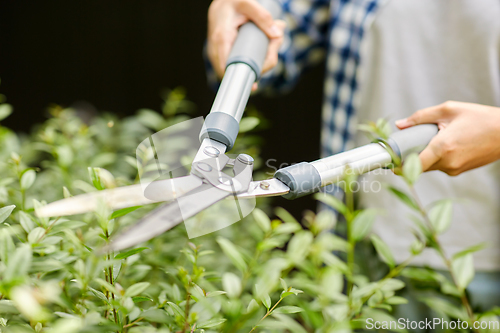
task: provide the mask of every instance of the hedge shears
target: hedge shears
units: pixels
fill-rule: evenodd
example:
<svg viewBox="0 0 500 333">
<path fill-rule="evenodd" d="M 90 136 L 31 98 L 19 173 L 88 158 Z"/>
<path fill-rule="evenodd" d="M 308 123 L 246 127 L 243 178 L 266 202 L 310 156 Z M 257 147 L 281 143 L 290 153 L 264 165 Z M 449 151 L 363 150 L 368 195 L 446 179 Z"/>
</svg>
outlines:
<svg viewBox="0 0 500 333">
<path fill-rule="evenodd" d="M 60 200 L 44 206 L 35 213 L 40 217 L 72 215 L 95 211 L 100 203 L 114 210 L 158 202 L 168 202 L 146 215 L 135 224 L 113 238 L 105 250 L 117 251 L 131 247 L 148 240 L 166 231 L 226 198 L 230 198 L 237 202 L 254 197 L 282 196 L 289 199 L 293 199 L 318 191 L 324 186 L 336 183 L 343 179 L 347 165 L 358 174 L 389 166 L 395 158 L 404 159 L 410 152 L 422 150 L 438 132 L 437 126 L 432 124 L 415 126 L 395 133 L 386 140 L 382 140 L 309 163 L 304 161 L 278 170 L 272 179 L 252 182 L 253 158 L 246 154 L 240 154 L 233 159 L 225 155 L 234 145 L 239 129 L 239 124 L 251 92 L 252 86 L 259 78 L 267 51 L 269 39 L 254 23 L 248 22 L 241 27 L 228 59 L 226 70 L 210 112 L 205 119 L 200 135 L 201 145 L 193 160 L 189 176 L 152 181 L 146 188 L 140 184 L 88 193 Z M 275 17 L 281 16 L 281 7 L 276 0 L 260 0 L 261 4 Z M 222 170 L 232 167 L 232 175 Z M 239 210 L 241 219 L 244 214 Z"/>
</svg>

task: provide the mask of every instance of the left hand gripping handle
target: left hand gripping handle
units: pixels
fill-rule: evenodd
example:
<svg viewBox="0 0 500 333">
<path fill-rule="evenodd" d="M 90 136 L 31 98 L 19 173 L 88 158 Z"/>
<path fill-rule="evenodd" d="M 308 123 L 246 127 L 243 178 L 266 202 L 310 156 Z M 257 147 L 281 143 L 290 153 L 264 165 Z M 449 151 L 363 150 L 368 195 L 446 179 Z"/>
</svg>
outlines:
<svg viewBox="0 0 500 333">
<path fill-rule="evenodd" d="M 209 138 L 222 143 L 230 150 L 233 146 L 239 131 L 239 124 L 251 92 L 253 83 L 259 78 L 266 55 L 269 43 L 269 39 L 264 32 L 259 29 L 253 22 L 247 22 L 239 30 L 238 35 L 230 53 L 227 64 L 226 70 L 209 115 L 205 118 L 205 124 L 200 134 L 200 139 Z M 282 9 L 280 3 L 276 0 L 258 0 L 261 5 L 272 14 L 274 18 L 280 17 Z"/>
</svg>

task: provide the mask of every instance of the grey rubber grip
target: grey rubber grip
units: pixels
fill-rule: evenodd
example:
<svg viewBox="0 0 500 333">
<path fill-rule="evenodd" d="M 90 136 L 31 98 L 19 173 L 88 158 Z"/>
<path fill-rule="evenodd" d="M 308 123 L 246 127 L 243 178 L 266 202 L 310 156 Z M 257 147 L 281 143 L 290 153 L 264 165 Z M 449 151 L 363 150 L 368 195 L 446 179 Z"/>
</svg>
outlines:
<svg viewBox="0 0 500 333">
<path fill-rule="evenodd" d="M 262 67 L 266 56 L 269 40 L 265 33 L 261 30 L 252 22 L 248 22 L 239 29 L 238 35 L 231 51 L 226 65 L 228 66 L 235 63 L 245 63 L 252 68 L 256 75 L 257 80 L 260 76 L 262 71 Z M 282 8 L 280 4 L 277 0 L 257 0 L 261 5 L 268 10 L 275 19 L 281 17 Z"/>
<path fill-rule="evenodd" d="M 412 152 L 421 152 L 438 132 L 438 126 L 435 124 L 423 124 L 415 126 L 393 133 L 386 141 L 386 142 L 398 156 L 403 159 Z"/>
<path fill-rule="evenodd" d="M 204 125 L 200 134 L 200 140 L 207 138 L 213 139 L 226 145 L 228 150 L 232 149 L 239 130 L 239 124 L 237 120 L 229 114 L 221 112 L 212 112 L 206 117 Z"/>
<path fill-rule="evenodd" d="M 305 162 L 301 162 L 281 169 L 275 173 L 274 177 L 284 183 L 290 188 L 290 192 L 282 197 L 288 199 L 294 199 L 317 191 L 321 186 L 321 179 L 320 175 L 315 167 L 309 163 Z"/>
</svg>

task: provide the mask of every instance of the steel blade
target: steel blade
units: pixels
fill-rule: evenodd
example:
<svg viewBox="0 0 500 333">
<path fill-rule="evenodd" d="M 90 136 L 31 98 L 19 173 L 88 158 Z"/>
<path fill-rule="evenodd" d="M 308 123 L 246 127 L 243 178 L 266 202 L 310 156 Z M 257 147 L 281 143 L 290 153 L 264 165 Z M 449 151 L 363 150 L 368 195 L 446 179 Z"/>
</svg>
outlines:
<svg viewBox="0 0 500 333">
<path fill-rule="evenodd" d="M 161 234 L 172 228 L 203 210 L 228 196 L 233 195 L 229 192 L 220 190 L 209 184 L 203 184 L 203 185 L 175 201 L 160 207 L 150 213 L 144 217 L 136 224 L 114 238 L 109 245 L 102 250 L 103 252 L 108 251 L 119 251 L 134 246 Z"/>
<path fill-rule="evenodd" d="M 97 210 L 98 206 L 103 203 L 113 210 L 165 201 L 170 201 L 189 192 L 202 185 L 202 180 L 193 175 L 183 177 L 154 181 L 145 188 L 144 185 L 139 184 L 84 194 L 56 201 L 44 206 L 36 212 L 38 217 L 47 217 L 73 215 L 80 214 Z"/>
<path fill-rule="evenodd" d="M 279 180 L 275 178 L 266 180 L 258 181 L 251 182 L 249 187 L 246 192 L 239 193 L 235 196 L 239 199 L 243 199 L 255 197 L 261 197 L 280 196 L 289 193 L 290 189 L 289 187 Z"/>
</svg>

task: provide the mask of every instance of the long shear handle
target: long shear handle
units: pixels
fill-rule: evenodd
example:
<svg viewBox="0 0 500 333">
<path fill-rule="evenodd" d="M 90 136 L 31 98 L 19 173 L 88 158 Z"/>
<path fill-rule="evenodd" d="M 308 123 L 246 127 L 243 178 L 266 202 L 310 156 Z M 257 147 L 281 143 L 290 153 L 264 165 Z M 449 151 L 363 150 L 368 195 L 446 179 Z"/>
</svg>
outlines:
<svg viewBox="0 0 500 333">
<path fill-rule="evenodd" d="M 405 129 L 394 133 L 386 140 L 381 143 L 373 143 L 363 146 L 338 154 L 333 155 L 310 163 L 306 162 L 295 164 L 277 171 L 274 176 L 289 187 L 291 191 L 283 197 L 290 199 L 294 199 L 319 190 L 320 187 L 336 183 L 342 180 L 345 174 L 346 166 L 348 166 L 357 174 L 362 174 L 379 168 L 383 168 L 394 162 L 393 158 L 398 158 L 403 159 L 412 152 L 421 152 L 438 132 L 438 127 L 434 124 L 424 124 Z"/>
<path fill-rule="evenodd" d="M 225 144 L 228 151 L 232 148 L 238 134 L 240 121 L 250 95 L 253 83 L 258 80 L 261 74 L 269 43 L 268 37 L 253 22 L 249 22 L 240 27 L 238 35 L 228 58 L 226 70 L 209 115 L 206 117 L 204 126 L 200 134 L 200 140 L 209 138 Z M 277 0 L 259 0 L 259 3 L 264 7 L 276 18 L 280 17 L 282 9 L 281 6 Z"/>
</svg>

